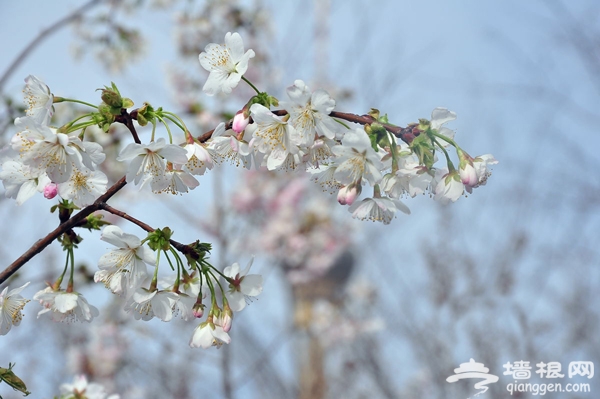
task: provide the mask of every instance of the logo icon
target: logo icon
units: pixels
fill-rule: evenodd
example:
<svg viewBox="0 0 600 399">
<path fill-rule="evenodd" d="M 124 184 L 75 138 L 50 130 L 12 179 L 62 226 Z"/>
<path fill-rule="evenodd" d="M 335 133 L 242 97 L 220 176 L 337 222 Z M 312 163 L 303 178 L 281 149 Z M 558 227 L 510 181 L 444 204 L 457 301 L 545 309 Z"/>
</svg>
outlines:
<svg viewBox="0 0 600 399">
<path fill-rule="evenodd" d="M 472 357 L 469 362 L 460 364 L 459 368 L 454 369 L 455 375 L 449 376 L 446 380 L 447 382 L 452 383 L 462 379 L 481 379 L 484 381 L 480 381 L 474 384 L 475 389 L 480 390 L 474 396 L 480 395 L 484 393 L 489 389 L 486 385 L 497 382 L 500 377 L 488 373 L 489 369 L 485 367 L 483 363 L 477 363 Z"/>
</svg>

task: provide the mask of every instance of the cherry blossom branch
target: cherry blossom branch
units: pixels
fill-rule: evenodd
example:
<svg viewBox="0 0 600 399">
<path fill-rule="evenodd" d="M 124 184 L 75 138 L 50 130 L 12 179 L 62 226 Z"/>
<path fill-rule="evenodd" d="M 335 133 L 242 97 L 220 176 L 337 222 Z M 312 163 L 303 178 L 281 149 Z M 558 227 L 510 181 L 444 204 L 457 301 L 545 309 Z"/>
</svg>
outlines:
<svg viewBox="0 0 600 399">
<path fill-rule="evenodd" d="M 148 232 L 153 232 L 155 229 L 143 222 L 133 217 L 128 214 L 113 207 L 105 203 L 99 204 L 100 209 L 122 218 L 138 226 L 144 230 Z"/>
<path fill-rule="evenodd" d="M 99 203 L 98 205 L 100 209 L 122 218 L 130 222 L 135 224 L 141 228 L 149 233 L 155 231 L 151 226 L 135 218 L 130 215 L 111 206 L 105 203 Z M 193 251 L 189 245 L 183 244 L 170 238 L 171 245 L 179 251 L 184 254 L 191 254 Z"/>
<path fill-rule="evenodd" d="M 84 219 L 91 214 L 101 208 L 102 204 L 106 205 L 106 202 L 127 184 L 125 175 L 116 183 L 111 187 L 92 204 L 84 208 L 74 216 L 66 220 L 62 220 L 58 227 L 43 238 L 34 243 L 28 250 L 4 270 L 0 274 L 0 285 L 21 268 L 26 263 L 48 246 L 57 238 L 84 223 Z M 125 125 L 130 131 L 136 143 L 141 143 L 138 136 L 132 121 L 132 116 L 124 109 L 122 114 L 115 118 L 115 120 Z"/>
<path fill-rule="evenodd" d="M 133 119 L 137 119 L 137 109 L 132 111 L 131 113 L 127 113 L 126 109 L 122 109 L 121 115 L 115 117 L 115 121 L 119 122 L 125 125 L 129 130 L 136 144 L 141 144 L 140 140 L 133 124 Z"/>
<path fill-rule="evenodd" d="M 415 137 L 419 135 L 419 131 L 413 131 L 413 126 L 409 126 L 405 128 L 386 123 L 378 122 L 387 130 L 408 144 L 410 144 Z M 329 116 L 347 121 L 364 125 L 370 124 L 377 121 L 371 115 L 360 115 L 349 113 L 334 111 L 329 114 Z M 199 142 L 205 142 L 211 138 L 214 131 L 214 129 L 205 133 L 197 138 Z M 278 116 L 283 116 L 289 113 L 285 110 L 276 110 L 272 113 Z M 226 123 L 225 128 L 230 129 L 234 120 L 231 120 Z M 250 118 L 250 123 L 254 123 L 251 117 Z"/>
<path fill-rule="evenodd" d="M 100 205 L 109 199 L 127 184 L 125 177 L 123 177 L 111 187 L 91 205 L 84 208 L 74 216 L 62 223 L 55 229 L 30 247 L 26 252 L 17 259 L 3 271 L 0 274 L 0 285 L 15 273 L 26 263 L 48 246 L 56 239 L 71 229 L 79 225 L 87 216 L 100 209 Z"/>
<path fill-rule="evenodd" d="M 124 176 L 104 194 L 97 199 L 92 205 L 86 207 L 74 216 L 63 222 L 54 230 L 45 237 L 39 240 L 26 252 L 0 273 L 0 284 L 5 281 L 27 262 L 49 245 L 53 241 L 73 228 L 79 226 L 84 223 L 84 219 L 92 213 L 98 210 L 103 210 L 121 217 L 137 225 L 148 232 L 155 231 L 152 227 L 133 217 L 106 204 L 107 200 L 127 184 Z M 125 125 L 131 133 L 135 143 L 142 144 L 133 124 L 133 120 L 137 118 L 138 109 L 128 112 L 123 108 L 121 115 L 117 116 L 114 120 Z M 413 131 L 413 125 L 404 128 L 389 124 L 378 122 L 387 130 L 409 144 L 418 134 L 418 131 Z M 329 115 L 332 117 L 364 125 L 376 122 L 375 118 L 369 115 L 360 115 L 334 111 Z M 185 254 L 194 252 L 190 246 L 171 240 L 171 244 L 178 250 Z M 213 136 L 214 129 L 198 137 L 199 142 L 205 142 Z M 287 114 L 287 110 L 276 110 L 272 112 L 280 117 Z M 232 119 L 226 125 L 227 129 L 231 128 Z"/>
</svg>

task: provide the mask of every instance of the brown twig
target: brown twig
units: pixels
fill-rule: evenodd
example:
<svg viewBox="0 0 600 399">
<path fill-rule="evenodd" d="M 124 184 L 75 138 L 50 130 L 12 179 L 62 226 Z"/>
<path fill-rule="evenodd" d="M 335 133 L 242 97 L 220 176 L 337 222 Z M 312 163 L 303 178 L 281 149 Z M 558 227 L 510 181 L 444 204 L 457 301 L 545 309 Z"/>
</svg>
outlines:
<svg viewBox="0 0 600 399">
<path fill-rule="evenodd" d="M 43 238 L 39 240 L 28 250 L 4 270 L 0 274 L 0 285 L 12 275 L 18 271 L 21 267 L 44 249 L 56 239 L 69 230 L 76 226 L 92 213 L 100 209 L 101 205 L 127 184 L 124 176 L 111 187 L 91 205 L 84 208 L 77 214 L 61 224 L 55 229 Z"/>
<path fill-rule="evenodd" d="M 419 133 L 413 132 L 412 125 L 405 128 L 381 122 L 379 123 L 398 138 L 409 144 L 411 143 L 414 138 Z M 364 125 L 373 123 L 375 120 L 371 115 L 358 115 L 350 113 L 334 111 L 330 113 L 331 117 L 348 121 Z M 200 143 L 205 142 L 209 140 L 214 132 L 214 129 L 207 132 L 197 138 Z M 278 116 L 283 116 L 289 113 L 285 110 L 276 110 L 272 113 Z M 230 130 L 232 123 L 232 119 L 226 123 L 225 128 Z M 252 123 L 252 119 L 250 117 L 250 123 Z"/>
<path fill-rule="evenodd" d="M 152 232 L 156 230 L 144 222 L 143 222 L 133 217 L 128 214 L 113 207 L 105 203 L 100 203 L 99 205 L 100 209 L 120 217 L 131 222 L 135 224 L 144 230 L 148 232 Z M 184 254 L 190 253 L 190 251 L 194 251 L 187 245 L 171 239 L 169 240 L 171 245 Z"/>
</svg>

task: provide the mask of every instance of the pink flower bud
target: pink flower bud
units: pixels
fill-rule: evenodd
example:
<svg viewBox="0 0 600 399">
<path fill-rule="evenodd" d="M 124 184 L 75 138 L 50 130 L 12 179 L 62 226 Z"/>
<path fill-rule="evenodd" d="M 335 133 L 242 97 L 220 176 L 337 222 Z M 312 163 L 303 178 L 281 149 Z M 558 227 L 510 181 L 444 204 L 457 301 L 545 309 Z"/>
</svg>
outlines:
<svg viewBox="0 0 600 399">
<path fill-rule="evenodd" d="M 249 123 L 249 117 L 244 116 L 244 112 L 242 111 L 238 111 L 234 117 L 232 125 L 232 129 L 237 133 L 241 133 L 246 128 Z"/>
<path fill-rule="evenodd" d="M 351 205 L 360 194 L 362 190 L 360 185 L 351 184 L 344 187 L 339 190 L 337 198 L 338 202 L 342 205 Z"/>
<path fill-rule="evenodd" d="M 46 199 L 53 199 L 57 194 L 57 185 L 54 183 L 48 183 L 44 188 L 43 194 Z"/>
<path fill-rule="evenodd" d="M 464 185 L 472 187 L 478 184 L 478 180 L 476 171 L 472 163 L 468 162 L 458 170 L 461 178 L 461 180 Z"/>
<path fill-rule="evenodd" d="M 225 332 L 229 332 L 231 328 L 232 324 L 233 313 L 232 312 L 227 306 L 226 308 L 221 315 L 219 319 L 219 323 Z"/>
<path fill-rule="evenodd" d="M 201 302 L 197 301 L 194 305 L 192 309 L 192 312 L 195 318 L 202 318 L 204 313 L 204 307 L 205 307 Z"/>
</svg>

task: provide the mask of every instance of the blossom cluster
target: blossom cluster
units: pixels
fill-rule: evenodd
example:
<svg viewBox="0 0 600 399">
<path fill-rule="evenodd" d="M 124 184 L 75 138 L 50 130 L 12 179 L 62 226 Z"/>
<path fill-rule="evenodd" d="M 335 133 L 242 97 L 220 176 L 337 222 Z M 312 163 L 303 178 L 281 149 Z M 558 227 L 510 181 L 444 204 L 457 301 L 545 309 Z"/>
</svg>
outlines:
<svg viewBox="0 0 600 399">
<path fill-rule="evenodd" d="M 143 187 L 149 185 L 154 193 L 184 193 L 200 185 L 194 175 L 202 175 L 215 164 L 227 160 L 236 165 L 263 167 L 270 171 L 306 170 L 327 192 L 336 193 L 339 204 L 346 205 L 354 218 L 390 223 L 398 211 L 410 213 L 409 208 L 400 199 L 426 193 L 442 203 L 454 202 L 463 195 L 486 183 L 490 173 L 489 166 L 498 162 L 489 154 L 472 157 L 454 142 L 454 132 L 444 125 L 457 117 L 455 113 L 443 108 L 434 109 L 431 118 L 409 126 L 412 130 L 402 141 L 386 127 L 387 117 L 372 109 L 370 120 L 364 127 L 332 117 L 336 102 L 324 89 L 312 90 L 300 79 L 287 89 L 288 101 L 282 101 L 259 91 L 243 76 L 255 54 L 253 50 L 244 50 L 243 40 L 238 33 L 226 33 L 224 44 L 210 43 L 199 56 L 200 65 L 210 72 L 203 89 L 206 94 L 230 93 L 243 78 L 258 92 L 235 116 L 231 124 L 220 123 L 207 141 L 201 142 L 190 134 L 184 123 L 173 114 L 154 109 L 147 103 L 135 112 L 139 125 L 173 122 L 184 130 L 184 145 L 175 145 L 169 129 L 169 143 L 163 138 L 154 139 L 154 128 L 150 144 L 141 144 L 138 139 L 121 150 L 117 160 L 128 163 L 126 181 Z M 26 78 L 26 102 L 30 105 L 26 117 L 15 119 L 18 130 L 1 160 L 0 178 L 6 189 L 6 196 L 15 198 L 19 205 L 39 191 L 48 199 L 58 195 L 80 207 L 90 205 L 107 190 L 107 176 L 96 168 L 105 160 L 100 144 L 83 140 L 86 126 L 96 124 L 107 130 L 121 109 L 133 105 L 132 101 L 121 97 L 115 86 L 103 90 L 103 102 L 90 122 L 80 124 L 70 123 L 56 130 L 48 125 L 54 111 L 53 103 L 57 101 L 46 85 L 34 76 Z M 446 149 L 450 145 L 455 148 L 459 161 L 458 169 L 452 162 Z M 447 167 L 436 167 L 437 152 L 445 155 Z M 365 185 L 372 186 L 372 194 L 358 201 Z M 275 104 L 283 109 L 275 112 L 270 109 Z"/>
<path fill-rule="evenodd" d="M 354 218 L 390 223 L 397 211 L 409 213 L 408 207 L 401 202 L 400 198 L 411 197 L 428 192 L 441 203 L 453 202 L 466 192 L 485 184 L 490 173 L 488 166 L 497 162 L 490 154 L 472 158 L 453 141 L 454 132 L 442 125 L 456 118 L 456 114 L 443 108 L 435 108 L 430 121 L 423 120 L 414 130 L 429 138 L 429 143 L 416 139 L 414 144 L 399 142 L 389 131 L 381 138 L 361 127 L 353 127 L 331 116 L 336 101 L 323 89 L 313 91 L 300 79 L 287 89 L 288 100 L 280 103 L 273 98 L 260 102 L 261 92 L 235 116 L 228 131 L 224 122 L 218 125 L 206 146 L 216 162 L 227 159 L 237 165 L 263 167 L 269 170 L 305 170 L 326 190 L 337 194 L 338 202 L 347 206 Z M 204 90 L 206 94 L 229 93 L 239 83 L 248 67 L 248 60 L 254 56 L 253 50 L 244 51 L 242 38 L 236 33 L 227 33 L 224 45 L 209 44 L 199 58 L 201 65 L 210 72 Z M 435 149 L 443 151 L 449 143 L 456 147 L 461 166 L 456 169 L 448 158 L 448 168 L 436 168 L 423 157 L 424 151 L 433 159 Z M 373 186 L 373 195 L 356 202 L 366 184 Z M 278 102 L 285 112 L 273 113 L 269 106 Z"/>
<path fill-rule="evenodd" d="M 225 268 L 221 274 L 229 288 L 223 292 L 222 307 L 218 306 L 214 288 L 222 286 L 213 269 L 206 264 L 189 273 L 184 268 L 180 268 L 178 274 L 174 277 L 157 280 L 158 256 L 136 236 L 124 232 L 117 226 L 110 225 L 104 228 L 101 239 L 117 247 L 101 257 L 99 263 L 99 271 L 95 272 L 94 281 L 103 283 L 112 293 L 122 296 L 125 300 L 124 310 L 132 314 L 137 319 L 147 321 L 155 317 L 167 323 L 177 316 L 186 321 L 204 317 L 206 297 L 210 294 L 210 302 L 207 320 L 196 328 L 190 341 L 190 346 L 207 348 L 211 346 L 230 342 L 229 331 L 232 324 L 233 312 L 239 312 L 245 308 L 247 298 L 258 296 L 262 291 L 262 276 L 248 273 L 253 261 L 242 271 L 237 262 Z M 147 265 L 157 268 L 153 274 L 148 273 Z M 159 282 L 162 288 L 158 288 Z"/>
<path fill-rule="evenodd" d="M 16 199 L 18 206 L 39 192 L 43 194 L 45 198 L 52 199 L 58 194 L 62 199 L 71 201 L 78 207 L 88 206 L 107 191 L 108 177 L 97 168 L 105 159 L 101 144 L 83 140 L 86 130 L 76 125 L 68 124 L 58 129 L 50 126 L 49 123 L 54 112 L 53 101 L 54 97 L 47 85 L 34 76 L 30 76 L 26 79 L 25 98 L 29 108 L 25 117 L 16 118 L 15 125 L 18 131 L 11 140 L 10 146 L 2 150 L 0 157 L 0 178 L 5 188 L 5 196 Z M 205 148 L 193 142 L 183 146 L 168 144 L 161 138 L 148 144 L 132 143 L 122 149 L 116 160 L 121 161 L 130 161 L 126 177 L 128 183 L 135 183 L 142 188 L 148 183 L 154 192 L 185 192 L 198 186 L 198 182 L 192 175 L 202 174 L 214 165 Z M 93 121 L 85 125 L 90 126 Z"/>
<path fill-rule="evenodd" d="M 54 198 L 58 193 L 64 200 L 71 200 L 76 205 L 81 207 L 89 205 L 100 195 L 106 191 L 108 181 L 106 175 L 96 168 L 104 161 L 105 157 L 99 144 L 81 140 L 78 134 L 61 132 L 47 124 L 54 113 L 53 96 L 47 86 L 34 76 L 29 76 L 26 81 L 25 95 L 29 108 L 25 117 L 16 118 L 15 125 L 19 131 L 12 137 L 10 147 L 3 150 L 3 155 L 0 161 L 2 165 L 0 176 L 6 190 L 5 195 L 16 200 L 19 205 L 40 191 L 47 198 Z"/>
<path fill-rule="evenodd" d="M 101 145 L 86 139 L 86 127 L 97 126 L 107 133 L 114 122 L 125 123 L 135 140 L 120 151 L 117 160 L 128 163 L 125 180 L 142 188 L 148 185 L 154 193 L 184 193 L 200 185 L 196 178 L 223 161 L 273 172 L 306 171 L 322 190 L 337 194 L 337 199 L 357 219 L 390 223 L 398 211 L 411 213 L 401 199 L 427 193 L 441 203 L 454 202 L 463 195 L 486 183 L 490 173 L 489 167 L 497 162 L 491 154 L 472 157 L 455 142 L 453 131 L 444 125 L 456 118 L 456 114 L 444 108 L 434 109 L 430 120 L 423 119 L 403 129 L 388 123 L 387 116 L 374 109 L 367 115 L 351 117 L 334 111 L 337 102 L 323 89 L 312 90 L 300 79 L 286 89 L 288 101 L 282 101 L 258 89 L 244 76 L 255 53 L 245 49 L 239 33 L 227 33 L 224 44 L 210 43 L 199 56 L 200 65 L 210 73 L 203 89 L 207 95 L 228 94 L 243 80 L 257 92 L 229 123 L 221 123 L 209 134 L 196 139 L 177 115 L 146 103 L 130 112 L 133 102 L 120 94 L 115 84 L 102 90 L 102 103 L 98 106 L 54 96 L 48 86 L 34 76 L 26 78 L 25 95 L 28 115 L 15 119 L 17 132 L 0 155 L 0 175 L 7 197 L 14 198 L 19 205 L 38 192 L 50 199 L 60 195 L 61 222 L 69 218 L 74 209 L 93 205 L 106 211 L 109 206 L 96 200 L 107 192 L 108 178 L 99 168 L 106 158 Z M 118 248 L 101 257 L 94 279 L 125 300 L 125 310 L 142 320 L 158 319 L 168 322 L 178 315 L 185 320 L 203 317 L 205 308 L 209 308 L 206 320 L 198 326 L 190 341 L 192 347 L 206 347 L 228 343 L 233 314 L 245 308 L 247 298 L 257 296 L 262 290 L 262 276 L 248 274 L 252 260 L 244 270 L 236 263 L 220 271 L 203 259 L 207 249 L 197 242 L 183 250 L 190 272 L 170 244 L 170 230 L 156 230 L 143 240 L 114 226 L 106 226 L 100 238 Z M 65 270 L 55 283 L 33 295 L 43 308 L 38 315 L 49 314 L 54 321 L 92 321 L 100 312 L 73 288 L 74 248 L 82 239 L 67 228 L 60 239 L 68 255 Z M 21 321 L 21 311 L 27 301 L 19 295 L 25 286 L 0 293 L 0 334 L 5 334 Z M 95 109 L 58 128 L 50 126 L 55 104 L 64 101 L 82 103 Z M 158 270 L 160 257 L 163 253 L 177 276 L 159 285 Z M 150 143 L 141 144 L 133 123 L 134 119 L 139 126 L 153 125 Z M 184 131 L 183 144 L 174 144 L 169 122 Z M 169 140 L 155 137 L 156 127 L 161 122 L 167 129 Z M 66 290 L 60 286 L 70 264 L 71 275 Z M 456 152 L 459 166 L 453 164 L 448 150 L 452 146 Z M 447 166 L 437 167 L 438 154 L 443 154 Z M 86 227 L 99 230 L 102 223 L 89 221 Z M 359 200 L 365 186 L 372 187 L 372 193 Z M 155 268 L 153 273 L 148 273 L 148 266 Z"/>
<path fill-rule="evenodd" d="M 109 225 L 102 230 L 101 239 L 116 247 L 102 256 L 98 264 L 99 270 L 95 272 L 94 281 L 102 284 L 114 294 L 121 296 L 125 301 L 124 310 L 138 320 L 146 321 L 156 318 L 168 323 L 178 316 L 187 321 L 202 318 L 207 307 L 207 319 L 196 328 L 190 340 L 190 346 L 206 348 L 230 342 L 229 332 L 235 312 L 243 311 L 249 298 L 258 296 L 262 291 L 263 277 L 257 274 L 248 274 L 254 259 L 242 270 L 237 262 L 220 272 L 203 260 L 189 274 L 178 258 L 178 276 L 158 280 L 159 256 L 137 236 L 123 232 L 119 226 Z M 38 314 L 38 318 L 44 314 L 49 313 L 53 321 L 91 321 L 100 314 L 81 294 L 70 289 L 60 290 L 61 275 L 57 283 L 37 292 L 33 298 L 44 307 Z M 28 301 L 19 294 L 29 283 L 7 292 L 8 286 L 0 295 L 0 336 L 8 333 L 13 325 L 19 325 L 22 318 L 21 311 Z M 218 287 L 221 291 L 221 306 L 219 306 L 216 291 Z M 153 273 L 148 273 L 148 266 L 156 268 Z"/>
</svg>

